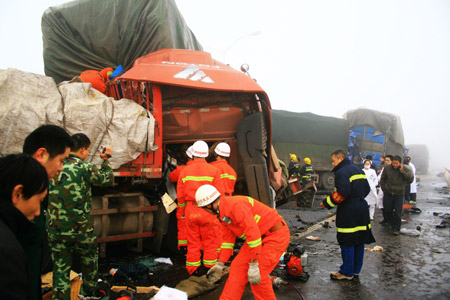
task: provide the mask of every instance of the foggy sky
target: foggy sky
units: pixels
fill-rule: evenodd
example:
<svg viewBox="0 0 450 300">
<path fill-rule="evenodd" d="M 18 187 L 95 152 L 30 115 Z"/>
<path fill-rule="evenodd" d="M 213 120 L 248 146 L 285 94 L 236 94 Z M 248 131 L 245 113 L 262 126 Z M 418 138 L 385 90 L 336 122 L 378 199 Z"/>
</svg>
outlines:
<svg viewBox="0 0 450 300">
<path fill-rule="evenodd" d="M 322 0 L 239 1 L 175 0 L 186 22 L 206 51 L 211 53 L 216 59 L 239 69 L 242 63 L 250 64 L 249 72 L 267 92 L 273 108 L 299 112 L 309 112 L 326 116 L 341 117 L 346 111 L 362 107 L 398 114 L 402 120 L 406 144 L 425 144 L 429 147 L 433 166 L 441 170 L 445 166 L 450 169 L 450 158 L 448 154 L 450 147 L 449 129 L 450 97 L 450 0 L 400 0 L 361 1 Z M 0 69 L 13 68 L 43 74 L 42 45 L 40 22 L 42 14 L 47 7 L 67 2 L 55 0 L 16 0 L 0 2 L 0 56 Z"/>
</svg>

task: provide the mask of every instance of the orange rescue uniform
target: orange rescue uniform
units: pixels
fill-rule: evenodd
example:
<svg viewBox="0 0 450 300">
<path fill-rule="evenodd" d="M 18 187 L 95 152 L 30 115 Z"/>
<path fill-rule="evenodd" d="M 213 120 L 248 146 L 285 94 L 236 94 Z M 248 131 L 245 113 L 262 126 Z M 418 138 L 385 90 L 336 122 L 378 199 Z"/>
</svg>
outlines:
<svg viewBox="0 0 450 300">
<path fill-rule="evenodd" d="M 180 208 L 180 204 L 178 200 L 178 208 L 176 214 L 177 220 L 178 236 L 177 234 L 178 242 L 178 249 L 183 246 L 187 246 L 187 240 L 185 226 L 185 220 L 184 216 L 185 210 L 185 202 Z M 188 161 L 186 165 L 180 165 L 175 168 L 169 175 L 169 180 L 172 182 L 178 183 L 177 182 L 180 174 L 183 169 L 193 161 Z"/>
<path fill-rule="evenodd" d="M 222 196 L 218 204 L 219 216 L 222 223 L 222 244 L 219 256 L 219 261 L 223 262 L 227 262 L 233 253 L 234 244 L 237 236 L 246 241 L 239 251 L 238 255 L 232 261 L 227 282 L 221 295 L 220 299 L 241 299 L 245 286 L 248 281 L 248 275 L 249 263 L 254 259 L 258 260 L 261 278 L 261 282 L 256 285 L 250 285 L 255 299 L 267 300 L 272 299 L 276 299 L 269 275 L 278 263 L 281 256 L 288 246 L 290 239 L 289 229 L 284 220 L 277 211 L 250 197 L 242 196 L 231 196 L 233 197 Z"/>
<path fill-rule="evenodd" d="M 218 168 L 221 173 L 221 177 L 223 181 L 224 188 L 224 192 L 226 196 L 230 196 L 233 194 L 236 181 L 237 175 L 234 169 L 230 166 L 226 160 L 218 160 L 216 161 L 210 163 L 210 164 Z"/>
<path fill-rule="evenodd" d="M 223 184 L 221 179 L 219 170 L 215 167 L 207 163 L 204 158 L 197 158 L 182 170 L 178 179 L 177 188 L 177 194 L 180 218 L 184 217 L 186 223 L 185 227 L 187 239 L 187 246 L 186 267 L 189 274 L 192 274 L 197 268 L 201 266 L 201 250 L 203 250 L 203 265 L 208 268 L 214 266 L 217 261 L 217 253 L 221 243 L 220 234 L 221 236 L 220 224 L 217 218 L 197 206 L 195 200 L 195 194 L 198 188 L 205 184 L 210 184 L 214 186 L 221 192 L 223 192 Z"/>
</svg>

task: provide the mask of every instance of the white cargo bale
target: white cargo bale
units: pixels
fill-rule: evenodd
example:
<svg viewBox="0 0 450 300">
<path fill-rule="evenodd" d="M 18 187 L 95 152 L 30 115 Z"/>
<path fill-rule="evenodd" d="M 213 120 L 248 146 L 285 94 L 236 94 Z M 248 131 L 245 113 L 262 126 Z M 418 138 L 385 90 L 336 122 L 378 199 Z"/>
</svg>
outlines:
<svg viewBox="0 0 450 300">
<path fill-rule="evenodd" d="M 90 83 L 75 83 L 63 82 L 58 87 L 63 99 L 64 107 L 64 127 L 71 134 L 82 132 L 90 138 L 91 142 L 91 151 L 87 161 L 91 161 L 97 165 L 102 164 L 98 154 L 99 146 L 104 145 L 111 147 L 113 152 L 110 162 L 114 169 L 135 159 L 140 153 L 153 151 L 157 148 L 154 144 L 154 118 L 148 111 L 133 101 L 126 99 L 122 99 L 118 101 L 106 96 L 102 93 L 91 87 Z"/>
<path fill-rule="evenodd" d="M 46 124 L 51 124 L 62 126 L 63 117 L 61 96 L 54 81 L 51 77 L 25 72 L 15 69 L 8 69 L 6 70 L 0 70 L 0 153 L 4 155 L 21 152 L 25 137 L 35 129 L 41 125 Z"/>
</svg>

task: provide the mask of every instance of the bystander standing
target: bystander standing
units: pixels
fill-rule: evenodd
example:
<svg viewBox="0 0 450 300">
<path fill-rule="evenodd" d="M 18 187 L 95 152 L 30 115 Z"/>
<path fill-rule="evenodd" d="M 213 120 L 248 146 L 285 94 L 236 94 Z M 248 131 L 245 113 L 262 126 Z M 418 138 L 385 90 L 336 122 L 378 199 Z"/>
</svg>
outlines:
<svg viewBox="0 0 450 300">
<path fill-rule="evenodd" d="M 26 138 L 23 145 L 23 152 L 30 155 L 40 163 L 46 170 L 49 181 L 58 176 L 59 172 L 63 170 L 63 164 L 68 155 L 73 142 L 69 134 L 62 128 L 55 125 L 42 125 L 29 134 Z M 45 225 L 46 221 L 47 196 L 42 203 L 40 208 L 41 210 L 39 215 L 35 217 L 33 225 L 21 235 L 19 239 L 23 247 L 27 257 L 29 268 L 31 295 L 31 299 L 36 300 L 42 299 L 41 278 L 41 272 L 44 267 L 43 262 L 44 257 L 49 259 L 47 236 Z"/>
<path fill-rule="evenodd" d="M 402 164 L 402 159 L 398 156 L 394 156 L 391 165 L 384 168 L 380 181 L 381 187 L 384 193 L 384 198 L 383 202 L 386 220 L 392 228 L 393 235 L 398 235 L 401 227 L 401 218 L 402 214 L 404 193 L 406 184 L 412 182 L 414 176 L 410 167 Z"/>
<path fill-rule="evenodd" d="M 97 239 L 90 216 L 92 195 L 91 186 L 109 186 L 113 184 L 113 172 L 107 159 L 112 153 L 110 147 L 105 147 L 105 150 L 100 152 L 100 157 L 104 160 L 100 170 L 93 164 L 85 161 L 89 154 L 90 148 L 90 139 L 85 135 L 81 133 L 72 136 L 74 143 L 68 158 L 64 164 L 64 168 L 59 177 L 52 182 L 49 190 L 48 219 L 47 226 L 54 265 L 53 278 L 53 299 L 70 299 L 70 272 L 73 255 L 78 254 L 81 260 L 81 269 L 83 280 L 81 295 L 88 297 L 94 296 L 97 283 L 98 259 Z"/>
<path fill-rule="evenodd" d="M 31 299 L 31 293 L 29 272 L 29 268 L 26 255 L 22 245 L 18 242 L 19 237 L 33 225 L 32 221 L 41 213 L 40 207 L 41 203 L 47 194 L 48 184 L 48 176 L 45 168 L 29 155 L 25 154 L 14 154 L 0 158 L 0 270 L 0 289 L 5 299 Z"/>
</svg>

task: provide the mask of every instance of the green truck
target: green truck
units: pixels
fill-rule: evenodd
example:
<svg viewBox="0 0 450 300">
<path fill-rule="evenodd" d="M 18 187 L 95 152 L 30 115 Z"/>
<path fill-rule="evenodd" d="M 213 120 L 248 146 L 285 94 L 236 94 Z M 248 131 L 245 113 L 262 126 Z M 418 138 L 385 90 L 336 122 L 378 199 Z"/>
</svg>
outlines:
<svg viewBox="0 0 450 300">
<path fill-rule="evenodd" d="M 331 117 L 322 116 L 307 112 L 299 113 L 281 110 L 272 110 L 272 131 L 273 133 L 272 142 L 279 159 L 281 159 L 288 167 L 290 159 L 289 153 L 296 154 L 300 161 L 300 165 L 304 165 L 303 158 L 308 157 L 311 159 L 313 168 L 318 182 L 318 189 L 329 190 L 334 189 L 334 178 L 330 157 L 331 153 L 338 149 L 347 150 L 348 146 L 349 137 L 347 121 L 343 119 Z"/>
</svg>

